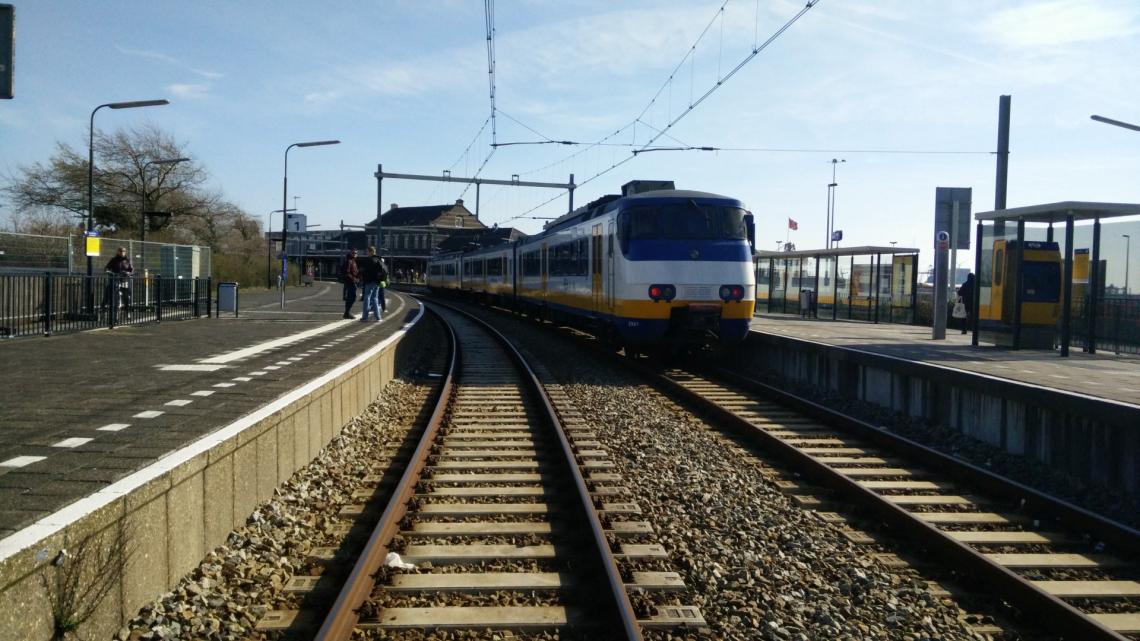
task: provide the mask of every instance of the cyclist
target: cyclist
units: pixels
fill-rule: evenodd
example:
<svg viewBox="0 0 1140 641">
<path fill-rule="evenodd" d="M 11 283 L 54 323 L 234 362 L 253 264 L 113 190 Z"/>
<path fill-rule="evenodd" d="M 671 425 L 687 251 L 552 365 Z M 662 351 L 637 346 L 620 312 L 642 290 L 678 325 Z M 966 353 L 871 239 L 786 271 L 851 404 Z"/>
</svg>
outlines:
<svg viewBox="0 0 1140 641">
<path fill-rule="evenodd" d="M 128 278 L 132 275 L 134 270 L 125 247 L 119 247 L 116 254 L 108 263 L 105 268 L 106 273 L 112 277 L 108 279 L 106 298 L 108 303 L 118 306 L 120 296 L 124 310 L 129 310 L 131 302 L 131 291 Z M 118 295 L 114 294 L 117 289 Z"/>
</svg>

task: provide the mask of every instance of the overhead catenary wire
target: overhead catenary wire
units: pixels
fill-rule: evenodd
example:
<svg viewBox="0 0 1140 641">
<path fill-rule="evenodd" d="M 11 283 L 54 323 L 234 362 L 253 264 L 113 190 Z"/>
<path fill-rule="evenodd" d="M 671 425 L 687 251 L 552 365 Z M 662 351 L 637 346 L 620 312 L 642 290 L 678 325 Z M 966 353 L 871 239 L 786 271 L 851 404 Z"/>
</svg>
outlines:
<svg viewBox="0 0 1140 641">
<path fill-rule="evenodd" d="M 497 137 L 496 108 L 495 55 L 494 40 L 495 31 L 494 20 L 494 0 L 485 0 L 485 14 L 489 92 L 490 106 L 490 117 L 492 142 L 489 152 L 471 178 L 477 178 L 493 156 L 496 150 Z M 472 183 L 467 183 L 460 195 L 461 200 L 470 189 Z"/>
<path fill-rule="evenodd" d="M 669 123 L 640 148 L 625 158 L 616 162 L 592 175 L 575 186 L 579 188 L 607 174 L 637 157 L 640 151 L 648 149 L 674 126 L 701 104 L 757 56 L 774 42 L 793 25 L 820 2 L 820 0 L 807 0 L 806 4 L 761 44 L 754 44 L 750 53 L 746 56 L 722 78 L 718 79 L 705 93 L 695 100 L 691 100 L 689 106 L 676 117 L 670 119 Z M 671 83 L 676 72 L 695 51 L 696 42 L 685 55 L 666 81 L 635 120 L 635 124 L 655 102 L 657 98 Z M 505 221 L 510 222 L 526 216 L 562 196 L 558 194 Z M 696 40 L 698 44 L 717 19 L 727 4 L 726 0 Z"/>
</svg>

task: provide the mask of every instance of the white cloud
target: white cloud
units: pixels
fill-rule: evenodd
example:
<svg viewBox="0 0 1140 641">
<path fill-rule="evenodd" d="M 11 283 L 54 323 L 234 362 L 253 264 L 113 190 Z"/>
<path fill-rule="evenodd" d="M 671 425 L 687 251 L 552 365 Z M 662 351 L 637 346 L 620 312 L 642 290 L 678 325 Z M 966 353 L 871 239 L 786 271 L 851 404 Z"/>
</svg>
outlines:
<svg viewBox="0 0 1140 641">
<path fill-rule="evenodd" d="M 196 68 L 189 65 L 178 59 L 162 53 L 153 51 L 127 48 L 116 44 L 116 49 L 121 53 L 127 55 L 152 59 L 183 68 L 192 72 L 204 78 L 211 79 L 217 79 L 223 77 L 222 73 Z"/>
<path fill-rule="evenodd" d="M 982 36 L 998 44 L 1012 48 L 1030 48 L 1056 46 L 1082 42 L 1092 42 L 1129 36 L 1140 33 L 1136 6 L 1129 8 L 1104 6 L 1104 2 L 1094 2 L 1090 0 L 1053 0 L 1046 2 L 1037 2 L 999 11 L 986 18 L 978 28 Z"/>
<path fill-rule="evenodd" d="M 199 99 L 207 96 L 211 87 L 207 84 L 187 84 L 178 83 L 167 86 L 168 91 L 173 95 L 179 98 L 188 99 Z"/>
</svg>

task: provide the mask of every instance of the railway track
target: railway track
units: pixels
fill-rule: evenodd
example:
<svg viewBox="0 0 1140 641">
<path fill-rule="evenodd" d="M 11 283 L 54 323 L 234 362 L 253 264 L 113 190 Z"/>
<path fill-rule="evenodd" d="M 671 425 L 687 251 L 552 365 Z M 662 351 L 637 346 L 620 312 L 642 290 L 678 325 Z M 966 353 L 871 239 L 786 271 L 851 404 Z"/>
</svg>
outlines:
<svg viewBox="0 0 1140 641">
<path fill-rule="evenodd" d="M 946 564 L 1018 607 L 1030 622 L 1069 639 L 1140 639 L 1140 566 L 1136 562 L 1140 548 L 1139 532 L 891 433 L 758 382 L 720 369 L 712 375 L 672 368 L 659 373 L 642 369 L 658 386 L 683 404 L 712 416 L 763 449 L 771 452 L 845 503 L 859 505 L 915 545 L 941 557 Z M 794 494 L 803 488 L 789 487 Z"/>
<path fill-rule="evenodd" d="M 435 308 L 453 336 L 452 354 L 437 406 L 394 489 L 383 494 L 383 512 L 315 637 L 321 641 L 412 636 L 435 631 L 488 630 L 561 638 L 640 639 L 642 628 L 704 625 L 694 608 L 633 608 L 631 596 L 684 588 L 676 572 L 636 570 L 640 562 L 664 559 L 664 550 L 651 542 L 652 528 L 638 518 L 637 504 L 623 497 L 618 474 L 575 410 L 566 408 L 564 394 L 547 392 L 522 358 L 499 333 L 454 310 Z M 345 511 L 358 515 L 381 507 L 362 504 Z"/>
</svg>

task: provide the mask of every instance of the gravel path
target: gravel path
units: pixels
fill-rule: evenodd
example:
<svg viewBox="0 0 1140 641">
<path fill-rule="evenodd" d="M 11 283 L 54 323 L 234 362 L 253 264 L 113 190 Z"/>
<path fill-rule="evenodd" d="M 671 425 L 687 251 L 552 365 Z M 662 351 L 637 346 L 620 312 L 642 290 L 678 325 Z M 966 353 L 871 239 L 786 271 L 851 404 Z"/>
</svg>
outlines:
<svg viewBox="0 0 1140 641">
<path fill-rule="evenodd" d="M 545 364 L 584 413 L 592 418 L 599 440 L 607 447 L 642 511 L 655 527 L 657 540 L 669 550 L 673 567 L 682 574 L 689 589 L 677 601 L 699 606 L 711 629 L 703 632 L 648 633 L 651 639 L 763 639 L 786 640 L 829 639 L 984 639 L 959 622 L 960 610 L 952 600 L 934 597 L 917 573 L 887 569 L 867 557 L 868 548 L 849 543 L 834 526 L 824 523 L 816 512 L 794 506 L 773 484 L 778 475 L 752 455 L 639 382 L 600 364 L 566 340 L 553 340 L 549 328 L 538 329 L 498 318 L 496 324 L 510 323 L 509 332 Z"/>
</svg>

